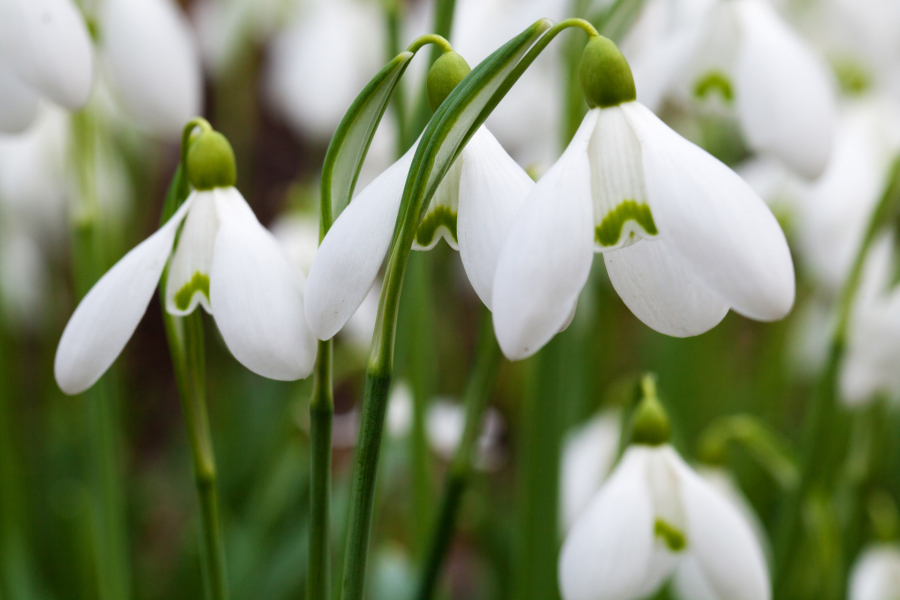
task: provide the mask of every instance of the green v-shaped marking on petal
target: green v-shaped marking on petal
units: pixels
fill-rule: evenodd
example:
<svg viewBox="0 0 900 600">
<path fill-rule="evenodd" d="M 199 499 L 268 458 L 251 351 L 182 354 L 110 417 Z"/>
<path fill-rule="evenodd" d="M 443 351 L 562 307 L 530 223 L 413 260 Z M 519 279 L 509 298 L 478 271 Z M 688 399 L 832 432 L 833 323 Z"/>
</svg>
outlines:
<svg viewBox="0 0 900 600">
<path fill-rule="evenodd" d="M 186 310 L 189 306 L 192 298 L 196 292 L 201 292 L 209 301 L 209 277 L 199 272 L 195 272 L 191 280 L 187 283 L 175 294 L 174 298 L 175 306 L 180 310 Z"/>
<path fill-rule="evenodd" d="M 654 534 L 662 539 L 671 552 L 678 552 L 684 550 L 688 544 L 684 534 L 672 525 L 661 519 L 657 518 L 654 525 Z"/>
<path fill-rule="evenodd" d="M 658 234 L 649 206 L 632 200 L 625 200 L 605 216 L 595 230 L 595 241 L 602 246 L 609 247 L 618 243 L 625 223 L 630 220 L 635 222 L 650 236 Z"/>
<path fill-rule="evenodd" d="M 449 231 L 453 238 L 454 242 L 458 242 L 457 235 L 457 213 L 445 206 L 436 206 L 431 209 L 422 221 L 417 229 L 416 236 L 416 242 L 421 246 L 426 247 L 432 242 L 439 227 L 444 226 Z"/>
<path fill-rule="evenodd" d="M 730 80 L 726 74 L 720 71 L 711 71 L 696 83 L 694 87 L 694 95 L 698 98 L 705 98 L 714 92 L 718 92 L 726 103 L 731 103 L 734 98 L 733 88 Z"/>
</svg>

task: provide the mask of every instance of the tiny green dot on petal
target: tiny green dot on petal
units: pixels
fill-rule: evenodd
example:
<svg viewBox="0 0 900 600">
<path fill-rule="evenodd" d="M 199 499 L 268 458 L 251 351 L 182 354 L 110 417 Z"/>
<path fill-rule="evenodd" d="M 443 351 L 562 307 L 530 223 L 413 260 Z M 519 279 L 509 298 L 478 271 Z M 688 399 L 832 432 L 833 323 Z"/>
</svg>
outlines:
<svg viewBox="0 0 900 600">
<path fill-rule="evenodd" d="M 654 524 L 654 534 L 662 539 L 671 552 L 679 552 L 685 549 L 687 545 L 687 541 L 684 534 L 679 530 L 664 520 L 657 518 Z"/>
<path fill-rule="evenodd" d="M 187 283 L 175 294 L 174 298 L 175 306 L 180 310 L 184 311 L 189 307 L 191 300 L 196 292 L 202 293 L 209 300 L 209 277 L 196 271 L 191 280 Z"/>
<path fill-rule="evenodd" d="M 649 207 L 645 204 L 630 200 L 625 200 L 605 216 L 595 230 L 595 239 L 598 244 L 605 247 L 613 246 L 619 242 L 623 228 L 627 221 L 635 221 L 649 236 L 657 235 L 658 232 Z"/>
</svg>

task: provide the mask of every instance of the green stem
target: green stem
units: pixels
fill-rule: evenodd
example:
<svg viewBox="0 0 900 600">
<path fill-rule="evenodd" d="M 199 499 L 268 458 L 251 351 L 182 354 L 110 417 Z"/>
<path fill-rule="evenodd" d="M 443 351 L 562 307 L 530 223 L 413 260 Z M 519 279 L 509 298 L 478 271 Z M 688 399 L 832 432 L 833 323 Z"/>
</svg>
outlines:
<svg viewBox="0 0 900 600">
<path fill-rule="evenodd" d="M 192 458 L 193 468 L 200 506 L 203 574 L 207 598 L 211 600 L 227 600 L 228 590 L 223 536 L 220 517 L 216 467 L 206 402 L 205 365 L 205 353 L 202 315 L 197 311 L 183 318 L 173 316 L 164 311 L 164 320 L 182 405 Z"/>
<path fill-rule="evenodd" d="M 776 591 L 783 591 L 791 561 L 795 554 L 800 538 L 803 506 L 811 491 L 817 487 L 831 485 L 846 439 L 846 420 L 839 418 L 837 401 L 839 371 L 844 352 L 855 299 L 861 282 L 867 256 L 874 241 L 896 212 L 900 191 L 900 157 L 893 164 L 889 181 L 875 210 L 870 218 L 868 226 L 840 295 L 838 303 L 837 323 L 833 332 L 826 367 L 815 391 L 805 421 L 801 459 L 801 478 L 795 492 L 786 497 L 784 510 L 778 524 L 776 543 Z"/>
<path fill-rule="evenodd" d="M 332 364 L 332 340 L 319 342 L 312 398 L 310 404 L 310 430 L 311 462 L 309 571 L 308 576 L 308 597 L 312 600 L 328 600 L 330 596 L 330 584 L 331 578 L 329 532 L 330 515 L 331 453 L 332 423 L 334 410 L 333 399 Z"/>
<path fill-rule="evenodd" d="M 485 309 L 476 351 L 475 364 L 467 385 L 464 397 L 466 412 L 466 421 L 462 438 L 450 465 L 440 506 L 421 574 L 416 599 L 427 600 L 433 597 L 440 571 L 453 537 L 462 497 L 469 480 L 485 413 L 496 379 L 501 360 L 500 350 L 495 338 L 490 313 Z"/>
<path fill-rule="evenodd" d="M 131 596 L 128 563 L 128 544 L 125 523 L 125 498 L 121 466 L 118 458 L 121 454 L 117 415 L 118 391 L 113 379 L 114 373 L 107 373 L 84 395 L 87 417 L 92 495 L 95 538 L 98 595 L 101 600 L 126 600 Z M 71 217 L 73 232 L 73 272 L 77 297 L 82 298 L 103 274 L 107 266 L 100 224 L 96 176 L 96 159 L 98 139 L 98 124 L 88 108 L 72 116 L 73 152 L 79 186 L 78 200 Z"/>
</svg>

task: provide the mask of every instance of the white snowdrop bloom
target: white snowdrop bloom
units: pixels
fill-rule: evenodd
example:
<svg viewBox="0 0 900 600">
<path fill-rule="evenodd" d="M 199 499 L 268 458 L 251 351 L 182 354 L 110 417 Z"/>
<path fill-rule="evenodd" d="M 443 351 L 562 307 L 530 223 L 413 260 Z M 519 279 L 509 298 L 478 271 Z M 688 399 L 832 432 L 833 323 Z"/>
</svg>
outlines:
<svg viewBox="0 0 900 600">
<path fill-rule="evenodd" d="M 128 114 L 134 118 L 139 127 L 153 134 L 177 139 L 186 122 L 202 111 L 202 79 L 199 55 L 193 31 L 185 15 L 173 0 L 105 0 L 100 8 L 101 54 L 110 76 L 115 94 L 122 102 Z"/>
<path fill-rule="evenodd" d="M 784 22 L 767 0 L 697 0 L 683 4 L 672 0 L 657 0 L 652 35 L 645 35 L 648 41 L 632 56 L 639 101 L 656 111 L 665 97 L 679 98 L 693 104 L 711 102 L 733 110 L 746 142 L 754 151 L 775 156 L 804 177 L 816 178 L 828 163 L 835 112 L 834 84 L 827 66 L 803 39 Z"/>
<path fill-rule="evenodd" d="M 0 131 L 15 132 L 25 129 L 35 117 L 39 98 L 44 97 L 66 108 L 74 110 L 84 105 L 90 93 L 93 71 L 91 40 L 84 20 L 73 0 L 0 0 L 0 107 Z"/>
<path fill-rule="evenodd" d="M 36 237 L 30 234 L 15 221 L 8 222 L 8 215 L 0 215 L 4 226 L 0 232 L 0 301 L 6 326 L 17 331 L 35 330 L 41 325 L 41 321 L 48 296 L 48 275 L 45 257 Z"/>
<path fill-rule="evenodd" d="M 769 600 L 771 594 L 767 568 L 763 552 L 751 526 L 730 500 L 693 471 L 668 444 L 658 446 L 634 445 L 627 450 L 613 473 L 569 531 L 560 554 L 559 577 L 563 600 L 635 600 L 652 595 L 677 572 L 681 589 L 707 592 L 694 598 L 741 600 Z"/>
<path fill-rule="evenodd" d="M 507 153 L 488 130 L 483 126 L 477 130 L 444 177 L 418 227 L 413 245 L 416 250 L 431 250 L 442 237 L 453 248 L 459 250 L 463 266 L 474 289 L 486 306 L 491 307 L 493 277 L 499 250 L 513 216 L 535 183 Z M 406 154 L 378 177 L 355 198 L 337 219 L 323 240 L 309 274 L 306 303 L 306 316 L 312 330 L 321 339 L 329 339 L 345 324 L 369 292 L 389 248 L 399 211 L 407 175 L 418 145 L 418 141 Z M 468 67 L 456 52 L 447 52 L 432 66 L 432 71 L 454 70 L 455 83 L 462 79 Z M 435 108 L 443 101 L 442 97 L 431 99 Z M 447 95 L 454 87 L 450 85 L 444 88 Z"/>
<path fill-rule="evenodd" d="M 466 419 L 465 406 L 446 398 L 435 398 L 430 404 L 426 419 L 426 426 L 429 443 L 436 454 L 448 461 L 452 459 L 463 437 Z M 476 468 L 485 471 L 495 471 L 501 467 L 504 458 L 500 442 L 504 429 L 504 424 L 501 414 L 490 407 L 484 415 L 481 432 L 477 442 L 477 452 L 474 462 Z"/>
<path fill-rule="evenodd" d="M 582 79 L 592 107 L 560 160 L 541 178 L 514 219 L 499 255 L 493 289 L 494 328 L 502 350 L 509 359 L 518 360 L 534 354 L 571 320 L 579 295 L 588 278 L 594 252 L 602 252 L 612 284 L 631 312 L 658 332 L 680 337 L 701 334 L 718 324 L 730 308 L 747 317 L 763 321 L 779 320 L 791 310 L 795 292 L 793 263 L 783 232 L 765 203 L 734 172 L 706 152 L 678 135 L 635 99 L 627 63 L 609 39 L 596 38 L 587 45 L 582 61 Z M 603 87 L 609 81 L 621 83 L 618 89 Z"/>
<path fill-rule="evenodd" d="M 250 370 L 272 379 L 289 380 L 306 377 L 312 370 L 316 355 L 316 342 L 303 319 L 303 275 L 288 261 L 275 238 L 259 222 L 233 183 L 235 178 L 232 152 L 223 135 L 205 131 L 193 142 L 188 157 L 188 171 L 194 190 L 173 216 L 159 230 L 127 254 L 90 290 L 73 314 L 62 335 L 55 359 L 55 376 L 62 390 L 73 395 L 87 389 L 109 368 L 132 335 L 147 308 L 166 266 L 165 303 L 168 313 L 184 317 L 199 305 L 212 315 L 229 351 Z M 210 168 L 198 161 L 211 154 L 224 160 Z M 195 163 L 191 160 L 196 149 L 200 159 Z"/>
<path fill-rule="evenodd" d="M 400 439 L 405 437 L 411 429 L 413 420 L 413 395 L 412 390 L 408 384 L 404 381 L 398 381 L 393 386 L 390 393 L 386 419 L 387 430 L 390 436 L 395 439 Z"/>
<path fill-rule="evenodd" d="M 561 462 L 560 479 L 560 507 L 563 530 L 568 530 L 588 505 L 609 474 L 615 463 L 620 441 L 620 424 L 621 416 L 618 410 L 608 410 L 598 415 L 568 435 L 564 443 Z"/>
<path fill-rule="evenodd" d="M 897 600 L 900 596 L 900 548 L 895 544 L 882 544 L 871 546 L 864 550 L 854 565 L 850 576 L 848 596 L 849 600 Z"/>
</svg>

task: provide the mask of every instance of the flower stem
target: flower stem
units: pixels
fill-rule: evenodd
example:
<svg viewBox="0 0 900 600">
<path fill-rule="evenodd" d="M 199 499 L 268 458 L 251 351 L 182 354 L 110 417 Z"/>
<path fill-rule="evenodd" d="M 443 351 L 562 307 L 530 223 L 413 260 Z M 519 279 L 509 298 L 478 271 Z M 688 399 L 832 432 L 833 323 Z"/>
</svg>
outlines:
<svg viewBox="0 0 900 600">
<path fill-rule="evenodd" d="M 309 569 L 308 578 L 308 597 L 312 600 L 328 600 L 330 596 L 330 584 L 331 578 L 329 532 L 330 515 L 331 451 L 332 423 L 334 410 L 333 399 L 332 364 L 333 352 L 332 341 L 319 341 L 312 398 L 310 404 L 310 429 L 311 461 Z"/>
<path fill-rule="evenodd" d="M 420 577 L 416 599 L 427 600 L 433 597 L 440 570 L 453 537 L 462 497 L 469 480 L 483 419 L 496 379 L 501 357 L 499 347 L 495 338 L 490 314 L 485 308 L 476 350 L 475 364 L 470 376 L 465 392 L 466 421 L 462 438 L 450 465 L 439 510 Z"/>
<path fill-rule="evenodd" d="M 87 415 L 89 448 L 89 471 L 92 482 L 92 514 L 94 525 L 98 595 L 101 600 L 126 600 L 131 597 L 128 563 L 128 546 L 125 522 L 125 498 L 121 467 L 117 457 L 121 455 L 121 443 L 117 426 L 118 389 L 114 384 L 114 373 L 107 373 L 84 396 Z M 79 191 L 70 219 L 73 232 L 73 272 L 76 294 L 81 299 L 103 274 L 107 266 L 101 229 L 96 176 L 97 163 L 98 123 L 88 107 L 72 116 L 73 154 Z"/>
<path fill-rule="evenodd" d="M 193 468 L 200 506 L 202 549 L 201 555 L 206 593 L 209 600 L 227 600 L 228 590 L 224 544 L 220 516 L 216 468 L 206 402 L 205 367 L 205 353 L 202 315 L 197 311 L 183 318 L 175 317 L 163 310 L 165 325 L 184 414 L 193 464 Z"/>
<path fill-rule="evenodd" d="M 800 537 L 801 521 L 804 503 L 811 492 L 818 487 L 826 487 L 832 484 L 840 457 L 846 444 L 846 419 L 839 419 L 837 402 L 839 370 L 844 352 L 855 299 L 861 283 L 866 258 L 873 243 L 884 228 L 896 215 L 900 198 L 900 157 L 893 164 L 889 180 L 880 200 L 870 218 L 868 226 L 838 300 L 837 322 L 833 332 L 826 366 L 815 390 L 805 419 L 799 484 L 794 492 L 787 497 L 776 533 L 776 591 L 783 591 L 790 563 L 795 554 Z"/>
</svg>

